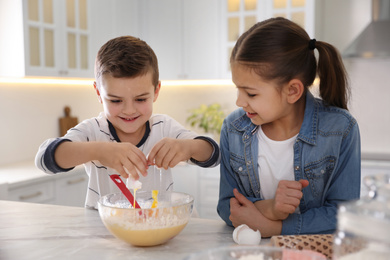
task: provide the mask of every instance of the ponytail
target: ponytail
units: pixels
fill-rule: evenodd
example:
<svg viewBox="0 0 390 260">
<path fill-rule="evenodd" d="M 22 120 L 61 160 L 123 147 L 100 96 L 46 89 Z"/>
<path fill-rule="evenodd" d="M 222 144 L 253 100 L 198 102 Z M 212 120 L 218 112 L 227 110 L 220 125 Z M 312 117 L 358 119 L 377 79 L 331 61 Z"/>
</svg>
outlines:
<svg viewBox="0 0 390 260">
<path fill-rule="evenodd" d="M 238 62 L 253 69 L 258 75 L 267 80 L 275 80 L 281 85 L 288 82 L 292 79 L 297 78 L 301 80 L 306 89 L 313 84 L 317 73 L 320 79 L 320 96 L 327 105 L 340 107 L 347 110 L 347 103 L 349 94 L 349 90 L 347 80 L 347 74 L 340 55 L 336 48 L 326 42 L 318 41 L 311 39 L 305 30 L 295 23 L 285 18 L 278 17 L 266 20 L 253 25 L 250 29 L 240 36 L 233 49 L 230 60 L 231 63 Z M 319 55 L 318 64 L 314 53 L 314 49 L 318 49 Z"/>
<path fill-rule="evenodd" d="M 317 41 L 315 46 L 319 54 L 317 73 L 319 77 L 320 81 L 319 90 L 321 98 L 329 105 L 334 106 L 349 110 L 347 106 L 349 95 L 348 77 L 340 55 L 336 48 L 329 44 L 321 41 Z"/>
</svg>

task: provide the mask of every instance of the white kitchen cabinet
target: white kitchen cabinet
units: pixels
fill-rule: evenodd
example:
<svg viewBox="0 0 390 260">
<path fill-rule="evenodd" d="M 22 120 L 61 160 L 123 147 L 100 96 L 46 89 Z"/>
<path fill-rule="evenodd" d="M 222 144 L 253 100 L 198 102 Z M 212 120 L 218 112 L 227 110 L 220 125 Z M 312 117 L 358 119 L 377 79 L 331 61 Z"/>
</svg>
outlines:
<svg viewBox="0 0 390 260">
<path fill-rule="evenodd" d="M 139 20 L 142 16 L 139 12 L 139 5 L 138 0 L 93 0 L 89 1 L 90 9 L 94 11 L 89 14 L 91 23 L 90 30 L 90 42 L 91 62 L 94 62 L 97 53 L 103 44 L 112 39 L 119 36 L 131 35 L 132 36 L 139 37 Z M 92 73 L 89 77 L 93 77 Z"/>
<path fill-rule="evenodd" d="M 219 56 L 219 11 L 220 1 L 214 1 L 201 0 L 193 1 L 169 0 L 162 1 L 144 0 L 138 2 L 139 14 L 143 14 L 139 18 L 139 37 L 144 40 L 152 47 L 156 54 L 159 61 L 160 78 L 165 80 L 180 79 L 212 79 L 219 78 Z"/>
<path fill-rule="evenodd" d="M 11 188 L 8 192 L 8 200 L 26 202 L 40 203 L 55 204 L 54 181 L 45 179 L 47 180 L 37 181 L 31 182 L 20 186 L 16 188 Z"/>
<path fill-rule="evenodd" d="M 8 184 L 6 183 L 0 183 L 0 200 L 6 200 L 8 197 Z"/>
<path fill-rule="evenodd" d="M 82 168 L 79 173 L 68 176 L 65 172 L 63 178 L 59 178 L 55 180 L 55 204 L 59 205 L 72 206 L 84 207 L 85 201 L 88 185 L 88 177 Z"/>
<path fill-rule="evenodd" d="M 217 206 L 219 198 L 220 171 L 220 166 L 212 168 L 200 168 L 199 177 L 199 193 L 201 206 L 200 209 L 200 215 L 205 218 L 216 219 L 220 219 L 220 218 L 217 212 Z"/>
<path fill-rule="evenodd" d="M 174 191 L 184 192 L 193 196 L 194 198 L 194 205 L 199 216 L 199 217 L 213 219 L 220 219 L 220 218 L 216 211 L 219 195 L 219 166 L 212 168 L 202 168 L 197 166 L 186 164 L 180 164 L 172 169 L 174 183 L 173 187 Z"/>
<path fill-rule="evenodd" d="M 369 176 L 386 174 L 386 175 L 390 176 L 390 161 L 372 160 L 363 160 L 361 164 L 361 197 L 364 197 L 368 195 L 369 189 L 365 184 L 365 183 L 364 179 Z"/>
<path fill-rule="evenodd" d="M 199 190 L 198 184 L 199 186 L 198 175 L 198 166 L 191 165 L 183 163 L 180 164 L 171 169 L 173 177 L 173 190 L 177 192 L 183 192 L 192 195 L 194 198 L 194 206 L 199 214 L 200 202 L 199 195 L 198 188 Z"/>
<path fill-rule="evenodd" d="M 127 3 L 117 0 L 112 2 L 115 6 L 111 9 L 115 14 L 114 18 L 114 29 L 121 34 L 128 34 L 137 36 L 146 41 L 154 49 L 159 61 L 160 78 L 164 80 L 185 79 L 218 79 L 231 77 L 229 60 L 231 50 L 240 35 L 256 22 L 272 17 L 282 16 L 292 20 L 303 26 L 310 35 L 314 35 L 314 0 L 217 0 L 213 1 L 205 0 L 188 1 L 176 0 L 166 0 L 162 1 L 150 0 L 134 0 Z M 129 11 L 129 15 L 123 15 Z"/>
<path fill-rule="evenodd" d="M 79 166 L 69 172 L 61 173 L 54 175 L 48 175 L 41 172 L 33 165 L 28 164 L 20 166 L 7 168 L 0 171 L 0 179 L 12 181 L 10 183 L 6 183 L 7 191 L 1 191 L 2 186 L 0 184 L 0 199 L 16 201 L 71 206 L 76 206 L 83 207 L 85 203 L 86 194 L 88 186 L 88 177 L 83 167 Z M 15 180 L 6 177 L 7 175 L 15 178 Z"/>
<path fill-rule="evenodd" d="M 93 65 L 90 52 L 90 9 L 88 0 L 1 0 L 0 5 L 0 54 L 2 58 L 0 61 L 0 76 L 22 77 L 27 76 L 81 77 L 93 77 Z"/>
<path fill-rule="evenodd" d="M 231 74 L 229 61 L 231 52 L 238 38 L 253 25 L 257 22 L 273 17 L 285 17 L 299 24 L 312 36 L 314 35 L 314 27 L 315 23 L 314 19 L 315 7 L 314 0 L 222 0 L 222 22 L 221 39 L 222 37 L 221 48 L 222 51 L 221 56 L 223 67 L 222 77 L 226 78 L 230 78 Z"/>
<path fill-rule="evenodd" d="M 140 26 L 140 31 L 139 38 L 145 41 L 149 44 L 156 54 L 158 59 L 160 75 L 160 79 L 172 79 L 183 78 L 182 63 L 183 44 L 182 43 L 182 4 L 185 1 L 177 0 L 167 0 L 163 1 L 146 0 L 142 1 L 139 1 L 139 14 L 143 14 L 139 16 Z"/>
</svg>

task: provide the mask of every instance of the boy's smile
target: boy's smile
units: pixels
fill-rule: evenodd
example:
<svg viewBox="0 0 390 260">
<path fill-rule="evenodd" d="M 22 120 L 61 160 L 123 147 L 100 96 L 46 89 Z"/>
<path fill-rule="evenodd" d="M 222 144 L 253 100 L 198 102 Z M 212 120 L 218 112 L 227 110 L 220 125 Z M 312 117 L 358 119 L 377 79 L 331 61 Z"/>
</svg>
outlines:
<svg viewBox="0 0 390 260">
<path fill-rule="evenodd" d="M 107 119 L 111 122 L 115 129 L 119 138 L 123 142 L 130 142 L 136 145 L 143 137 L 145 130 L 145 124 L 149 119 L 152 114 L 153 108 L 153 102 L 157 99 L 160 87 L 160 84 L 155 88 L 152 83 L 152 78 L 151 73 L 147 73 L 147 74 L 133 78 L 115 78 L 110 75 L 102 75 L 100 87 L 97 91 L 98 97 L 103 106 Z"/>
</svg>

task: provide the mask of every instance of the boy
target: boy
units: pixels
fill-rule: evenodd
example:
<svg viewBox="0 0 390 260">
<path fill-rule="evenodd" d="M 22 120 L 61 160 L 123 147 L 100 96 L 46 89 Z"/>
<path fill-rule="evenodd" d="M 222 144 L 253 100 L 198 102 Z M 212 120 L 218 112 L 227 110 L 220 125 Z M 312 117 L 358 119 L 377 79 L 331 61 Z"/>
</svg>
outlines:
<svg viewBox="0 0 390 260">
<path fill-rule="evenodd" d="M 99 101 L 103 106 L 103 111 L 98 117 L 86 120 L 69 130 L 64 137 L 48 139 L 40 147 L 35 159 L 36 166 L 48 174 L 68 171 L 83 163 L 89 177 L 89 181 L 86 202 L 86 207 L 97 208 L 97 201 L 101 196 L 119 191 L 108 176 L 112 174 L 119 174 L 124 178 L 132 177 L 141 181 L 144 190 L 149 187 L 153 176 L 147 176 L 147 169 L 150 164 L 167 169 L 176 165 L 181 161 L 189 161 L 202 167 L 212 167 L 219 164 L 220 157 L 219 148 L 215 141 L 207 137 L 198 136 L 193 132 L 185 129 L 177 122 L 166 115 L 152 115 L 153 102 L 157 100 L 161 85 L 159 75 L 157 57 L 151 48 L 142 40 L 129 36 L 123 36 L 111 40 L 102 46 L 97 55 L 95 66 L 95 80 L 94 85 Z M 166 190 L 172 190 L 172 176 L 169 170 L 164 173 L 164 180 L 162 184 Z"/>
</svg>

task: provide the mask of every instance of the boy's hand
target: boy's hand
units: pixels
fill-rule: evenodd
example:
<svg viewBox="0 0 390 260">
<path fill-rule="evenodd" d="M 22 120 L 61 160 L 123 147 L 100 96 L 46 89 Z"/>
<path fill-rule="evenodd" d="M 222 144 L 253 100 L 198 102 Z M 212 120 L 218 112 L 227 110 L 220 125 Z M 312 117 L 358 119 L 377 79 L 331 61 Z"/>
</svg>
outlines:
<svg viewBox="0 0 390 260">
<path fill-rule="evenodd" d="M 176 166 L 179 162 L 187 160 L 192 157 L 191 143 L 192 139 L 182 139 L 164 138 L 156 144 L 152 149 L 149 154 L 147 159 L 150 165 L 155 165 L 161 168 L 167 169 Z"/>
<path fill-rule="evenodd" d="M 131 174 L 136 180 L 139 179 L 139 172 L 146 177 L 147 171 L 147 163 L 146 156 L 137 147 L 130 143 L 106 143 L 102 142 L 104 143 L 99 143 L 99 148 L 96 152 L 96 156 L 98 161 L 102 164 L 108 167 L 115 169 L 122 177 L 127 178 Z"/>
<path fill-rule="evenodd" d="M 208 160 L 211 156 L 213 149 L 212 145 L 207 141 L 200 139 L 182 139 L 164 138 L 156 144 L 152 149 L 148 156 L 148 161 L 149 165 L 155 165 L 161 168 L 167 169 L 176 166 L 179 162 L 189 160 L 191 157 L 200 162 Z"/>
<path fill-rule="evenodd" d="M 302 179 L 298 181 L 291 181 L 283 180 L 279 182 L 272 205 L 272 209 L 274 217 L 274 219 L 278 219 L 282 220 L 287 218 L 289 214 L 294 213 L 296 209 L 299 205 L 303 194 L 301 190 L 309 185 L 309 181 Z"/>
</svg>

